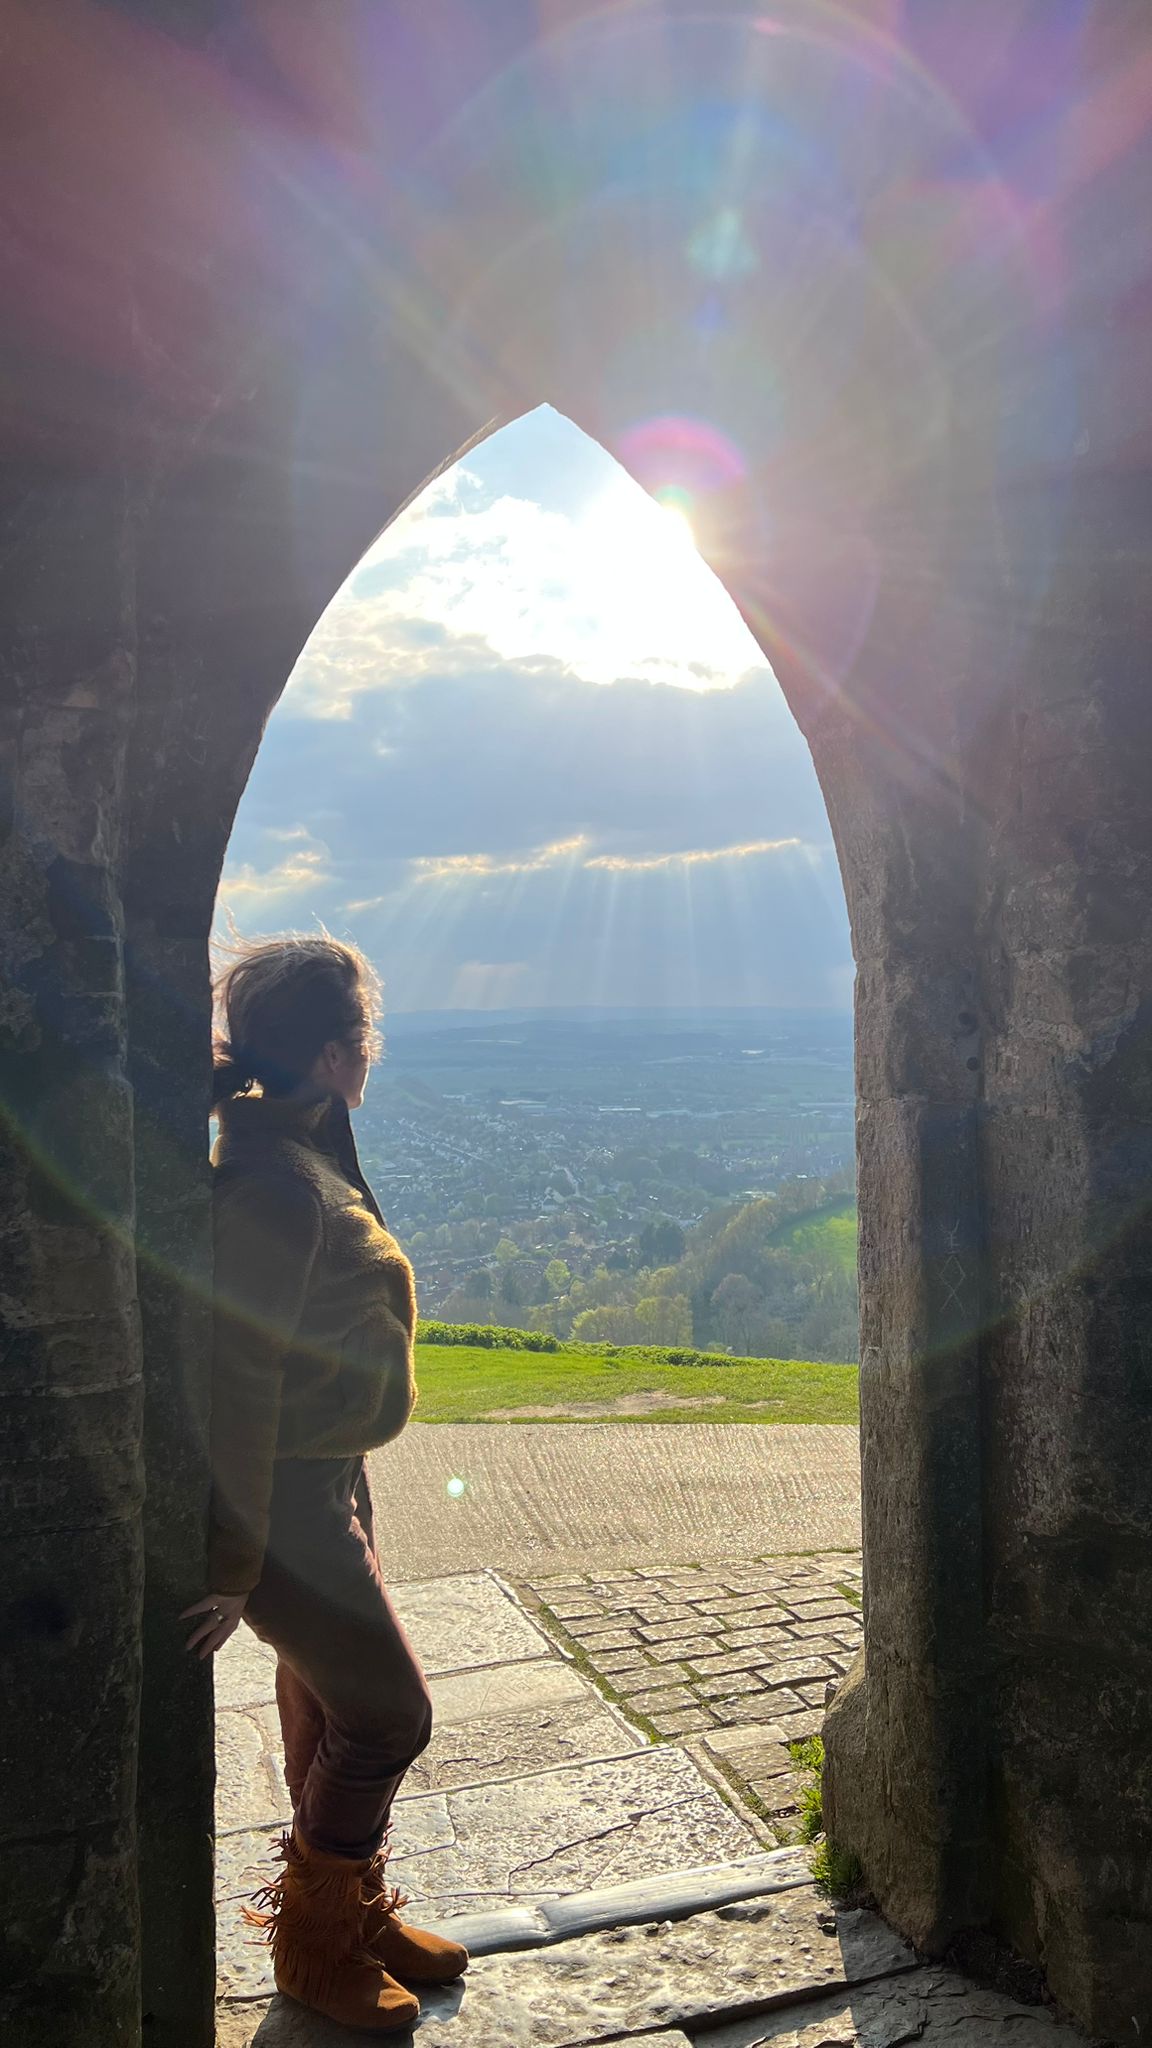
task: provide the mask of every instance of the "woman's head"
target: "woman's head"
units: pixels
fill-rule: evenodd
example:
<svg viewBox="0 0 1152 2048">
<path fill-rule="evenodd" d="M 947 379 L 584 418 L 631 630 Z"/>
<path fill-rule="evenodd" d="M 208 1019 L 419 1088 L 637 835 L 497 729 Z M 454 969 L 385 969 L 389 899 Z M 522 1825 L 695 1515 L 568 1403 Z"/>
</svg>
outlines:
<svg viewBox="0 0 1152 2048">
<path fill-rule="evenodd" d="M 217 1025 L 214 1100 L 247 1091 L 256 1083 L 271 1096 L 339 1094 L 354 1108 L 362 1099 L 368 1070 L 378 1047 L 379 980 L 370 964 L 356 948 L 325 935 L 288 935 L 256 941 L 237 941 L 228 948 L 231 958 L 214 982 Z"/>
</svg>

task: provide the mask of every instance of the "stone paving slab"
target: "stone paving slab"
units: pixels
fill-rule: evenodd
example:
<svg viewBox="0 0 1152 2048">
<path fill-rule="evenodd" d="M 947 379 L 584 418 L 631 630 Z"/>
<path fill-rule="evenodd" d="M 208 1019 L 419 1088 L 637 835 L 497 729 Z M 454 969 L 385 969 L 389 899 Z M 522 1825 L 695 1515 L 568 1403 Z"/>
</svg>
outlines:
<svg viewBox="0 0 1152 2048">
<path fill-rule="evenodd" d="M 860 1546 L 859 1433 L 850 1425 L 616 1424 L 414 1424 L 370 1458 L 376 1498 L 403 1500 L 405 1513 L 388 1528 L 390 1582 L 491 1567 L 513 1578 L 560 1571 L 590 1572 L 646 1566 L 654 1559 L 696 1561 Z M 452 1499 L 445 1489 L 452 1478 L 464 1479 L 466 1492 Z"/>
<path fill-rule="evenodd" d="M 780 1807 L 780 1773 L 793 1762 L 765 1772 L 758 1762 L 769 1750 L 816 1733 L 822 1725 L 826 1690 L 844 1674 L 862 1641 L 860 1554 L 836 1552 L 813 1556 L 712 1562 L 699 1566 L 535 1577 L 517 1589 L 562 1646 L 578 1651 L 636 1725 L 664 1736 L 699 1734 L 708 1746 L 725 1730 L 760 1730 L 745 1748 L 756 1769 L 743 1770 L 740 1746 L 713 1745 L 721 1768 L 735 1775 L 770 1817 L 795 1806 Z"/>
<path fill-rule="evenodd" d="M 216 1721 L 216 1827 L 218 1837 L 238 1830 L 284 1823 L 292 1810 L 284 1776 L 279 1719 L 274 1703 L 218 1710 Z"/>
<path fill-rule="evenodd" d="M 1048 2007 L 1023 2006 L 993 1991 L 983 1989 L 946 1970 L 929 1968 L 803 2005 L 707 2029 L 694 2035 L 695 2048 L 900 2048 L 900 2044 L 919 2042 L 926 2048 L 1044 2048 L 1076 2048 L 1083 2038 L 1075 2028 L 1059 2021 Z"/>
<path fill-rule="evenodd" d="M 242 1624 L 213 1660 L 216 1713 L 233 1708 L 248 1708 L 275 1703 L 275 1678 L 276 1658 L 273 1650 L 258 1640 L 250 1629 Z"/>
<path fill-rule="evenodd" d="M 440 1917 L 474 1908 L 525 1903 L 745 1856 L 760 1849 L 750 1830 L 724 1803 L 684 1753 L 671 1744 L 600 1762 L 542 1772 L 506 1783 L 400 1797 L 395 1808 L 393 1868 L 396 1882 Z M 247 1896 L 267 1878 L 279 1831 L 254 1829 L 221 1838 L 218 1847 L 218 1889 L 221 1900 Z"/>
<path fill-rule="evenodd" d="M 514 1777 L 561 1765 L 596 1761 L 633 1752 L 643 1739 L 570 1664 L 546 1660 L 430 1680 L 434 1709 L 434 1730 L 431 1743 L 404 1779 L 406 1792 L 451 1788 Z"/>
<path fill-rule="evenodd" d="M 628 1752 L 643 1740 L 557 1652 L 556 1645 L 530 1621 L 515 1599 L 488 1574 L 478 1574 L 399 1588 L 396 1606 L 429 1674 L 435 1717 L 433 1741 L 406 1781 L 412 1791 L 428 1790 Z M 274 1697 L 275 1654 L 244 1627 L 227 1644 L 217 1660 L 217 1829 L 220 1834 L 287 1821 L 290 1812 Z"/>
<path fill-rule="evenodd" d="M 518 1603 L 490 1573 L 481 1570 L 390 1587 L 396 1610 L 428 1677 L 539 1658 L 551 1646 Z"/>
<path fill-rule="evenodd" d="M 541 1658 L 554 1652 L 554 1644 L 535 1626 L 516 1599 L 490 1572 L 478 1571 L 389 1588 L 399 1616 L 428 1677 Z M 275 1652 L 242 1625 L 215 1659 L 216 1708 L 245 1707 L 274 1702 Z"/>
<path fill-rule="evenodd" d="M 751 1794 L 768 1821 L 783 1824 L 798 1812 L 803 1780 L 790 1750 L 772 1726 L 754 1725 L 710 1730 L 702 1741 L 705 1755 L 718 1765 L 723 1775 Z"/>
<path fill-rule="evenodd" d="M 400 1798 L 395 1808 L 393 1875 L 426 1918 L 439 1920 L 481 1908 L 514 1907 L 748 1856 L 760 1847 L 750 1828 L 732 1812 L 683 1751 L 670 1745 L 502 1782 Z M 254 1996 L 270 1986 L 266 1950 L 244 1921 L 240 1905 L 274 1872 L 278 1831 L 253 1829 L 222 1837 L 217 1844 L 221 1995 Z"/>
<path fill-rule="evenodd" d="M 429 1681 L 434 1694 L 436 1719 L 440 1725 L 460 1725 L 479 1719 L 498 1719 L 519 1714 L 529 1708 L 552 1706 L 559 1708 L 598 1695 L 571 1662 L 558 1657 L 552 1644 L 537 1634 L 538 1658 L 508 1665 L 490 1666 L 446 1674 Z"/>
<path fill-rule="evenodd" d="M 365 2041 L 363 2032 L 351 2033 L 297 2009 L 290 2013 L 288 2000 L 275 1999 L 268 2004 L 221 2007 L 217 2021 L 216 2048 L 284 2048 L 348 2048 L 348 2044 Z M 693 2048 L 688 2036 L 678 2029 L 617 2038 L 611 2048 Z M 385 2036 L 400 2048 L 413 2042 L 413 2033 Z"/>
<path fill-rule="evenodd" d="M 431 1743 L 410 1770 L 404 1784 L 410 1792 L 441 1790 L 632 1752 L 647 1741 L 570 1666 L 551 1659 L 504 1668 L 517 1677 L 514 1689 L 501 1669 L 430 1680 L 435 1720 Z M 284 1779 L 279 1721 L 274 1704 L 221 1710 L 216 1721 L 217 1794 L 216 1817 L 218 1835 L 288 1823 L 291 1807 Z M 519 1697 L 516 1710 L 508 1710 L 513 1691 Z"/>
<path fill-rule="evenodd" d="M 725 2020 L 742 2009 L 763 2011 L 826 1991 L 900 1973 L 914 1966 L 912 1951 L 877 1918 L 861 1912 L 834 1913 L 808 1887 L 738 1904 L 672 1924 L 659 1922 L 608 1931 L 528 1952 L 480 1957 L 462 1983 L 422 1993 L 422 2013 L 413 2035 L 418 2048 L 580 2048 L 587 2043 L 680 2031 L 695 2036 L 702 2022 Z M 273 2000 L 256 2024 L 228 2042 L 228 2048 L 250 2040 L 260 2048 L 335 2048 L 350 2038 L 287 2000 Z"/>
</svg>

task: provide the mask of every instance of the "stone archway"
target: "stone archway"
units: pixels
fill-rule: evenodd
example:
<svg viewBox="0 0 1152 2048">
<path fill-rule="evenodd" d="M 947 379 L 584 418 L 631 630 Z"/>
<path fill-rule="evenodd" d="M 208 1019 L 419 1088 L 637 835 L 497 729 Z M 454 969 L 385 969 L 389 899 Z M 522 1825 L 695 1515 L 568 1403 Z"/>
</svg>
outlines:
<svg viewBox="0 0 1152 2048">
<path fill-rule="evenodd" d="M 473 436 L 547 397 L 625 460 L 635 420 L 683 412 L 713 420 L 742 460 L 711 501 L 702 542 L 778 672 L 815 757 L 840 855 L 856 949 L 868 1661 L 830 1717 L 830 1812 L 894 1920 L 935 1951 L 968 1926 L 990 1926 L 1044 1963 L 1056 1994 L 1098 2032 L 1150 2009 L 1146 1803 L 1139 1792 L 1152 1664 L 1145 1359 L 1149 837 L 1140 776 L 1147 600 L 1147 400 L 1132 325 L 1152 264 L 1141 226 L 1107 263 L 1108 222 L 1139 219 L 1141 125 L 1130 97 L 1150 58 L 1139 11 L 1091 9 L 1070 43 L 1022 5 L 998 41 L 954 7 L 843 13 L 812 4 L 706 19 L 673 5 L 562 8 L 550 36 L 534 40 L 511 5 L 446 61 L 431 14 L 380 53 L 366 8 L 303 4 L 274 21 L 252 0 L 231 40 L 212 7 L 138 8 L 156 39 L 83 8 L 70 28 L 108 85 L 124 144 L 111 179 L 104 117 L 67 99 L 79 138 L 74 197 L 128 223 L 92 287 L 125 351 L 98 392 L 78 341 L 16 364 L 33 397 L 8 500 L 24 545 L 9 554 L 19 839 L 7 896 L 22 930 L 4 1058 L 20 1241 L 44 1274 L 27 1400 L 60 1352 L 58 1267 L 85 1246 L 86 1349 L 64 1390 L 96 1389 L 67 1485 L 94 1493 L 87 1522 L 53 1508 L 36 1545 L 12 1530 L 29 1586 L 13 1622 L 20 1644 L 54 1643 L 56 1691 L 75 1650 L 106 1672 L 103 1779 L 74 1728 L 44 1802 L 47 1834 L 80 1845 L 66 1886 L 50 1853 L 17 1972 L 53 1955 L 55 2010 L 74 2018 L 96 1968 L 96 2041 L 132 2028 L 136 1890 L 131 1815 L 140 1544 L 131 1261 L 133 1203 L 146 1359 L 144 1723 L 139 1765 L 147 1998 L 160 2039 L 208 2038 L 208 1699 L 170 1634 L 171 1604 L 196 1585 L 205 1330 L 206 934 L 230 822 L 266 717 L 320 608 L 377 528 Z M 996 152 L 1013 87 L 1063 139 L 1041 224 Z M 68 1589 L 77 1528 L 106 1547 L 103 1635 Z M 48 106 L 72 75 L 46 28 L 29 29 L 28 77 Z M 381 59 L 382 124 L 359 94 L 366 47 Z M 76 1934 L 77 1885 L 101 1891 L 91 1936 Z M 39 1457 L 55 1479 L 66 1430 L 46 1422 Z M 1109 1784 L 1086 1785 L 1079 1758 L 1108 1749 Z M 14 1826 L 24 1844 L 44 1833 L 32 1808 Z"/>
</svg>

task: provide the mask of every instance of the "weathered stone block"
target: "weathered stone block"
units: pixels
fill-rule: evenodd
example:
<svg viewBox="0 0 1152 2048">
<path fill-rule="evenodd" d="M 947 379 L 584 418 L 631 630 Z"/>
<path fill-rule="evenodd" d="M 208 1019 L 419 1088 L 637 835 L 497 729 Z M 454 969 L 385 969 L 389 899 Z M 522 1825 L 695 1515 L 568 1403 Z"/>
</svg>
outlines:
<svg viewBox="0 0 1152 2048">
<path fill-rule="evenodd" d="M 548 1640 L 492 1576 L 481 1572 L 393 1586 L 391 1596 L 428 1676 L 515 1661 L 539 1659 L 548 1647 Z"/>
<path fill-rule="evenodd" d="M 1046 2007 L 1025 2006 L 943 1970 L 912 1971 L 900 1979 L 857 1987 L 848 1998 L 841 1995 L 730 2022 L 696 2036 L 697 2048 L 898 2048 L 902 2042 L 919 2041 L 931 2048 L 994 2048 L 1008 2039 L 1024 2048 L 1079 2048 L 1081 2037 Z"/>
<path fill-rule="evenodd" d="M 0 2033 L 9 2048 L 73 2048 L 81 2039 L 108 2048 L 132 2039 L 139 2025 L 139 1939 L 134 1834 L 131 1827 L 114 1822 L 7 1848 L 0 1877 Z"/>
<path fill-rule="evenodd" d="M 36 1732 L 36 1754 L 8 1771 L 0 1820 L 0 1840 L 24 1844 L 76 1832 L 76 1787 L 83 1787 L 84 1833 L 122 1828 L 135 1786 L 135 1738 L 140 1680 L 140 1613 L 142 1562 L 136 1525 L 38 1527 L 31 1517 L 7 1535 L 6 1580 L 0 1599 L 0 1638 L 4 1647 L 7 1694 Z M 49 1508 L 58 1517 L 68 1512 L 68 1502 L 53 1498 Z"/>
</svg>

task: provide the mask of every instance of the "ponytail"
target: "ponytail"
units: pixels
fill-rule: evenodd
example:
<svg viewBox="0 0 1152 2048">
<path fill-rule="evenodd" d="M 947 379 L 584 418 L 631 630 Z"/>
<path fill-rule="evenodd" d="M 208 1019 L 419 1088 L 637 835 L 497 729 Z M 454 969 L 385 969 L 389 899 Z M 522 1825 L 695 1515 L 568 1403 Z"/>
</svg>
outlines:
<svg viewBox="0 0 1152 2048">
<path fill-rule="evenodd" d="M 250 1063 L 240 1061 L 227 1045 L 215 1048 L 210 1101 L 213 1110 L 221 1101 L 250 1092 L 256 1077 L 251 1071 Z"/>
<path fill-rule="evenodd" d="M 219 974 L 214 987 L 217 1027 L 212 1088 L 212 1107 L 231 1097 L 248 1094 L 255 1085 L 272 1097 L 288 1096 L 304 1082 L 324 1046 L 331 1041 L 355 1038 L 375 1050 L 374 1023 L 380 985 L 370 964 L 356 948 L 324 934 L 232 943 L 232 962 Z"/>
</svg>

